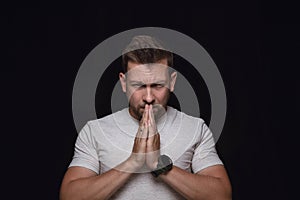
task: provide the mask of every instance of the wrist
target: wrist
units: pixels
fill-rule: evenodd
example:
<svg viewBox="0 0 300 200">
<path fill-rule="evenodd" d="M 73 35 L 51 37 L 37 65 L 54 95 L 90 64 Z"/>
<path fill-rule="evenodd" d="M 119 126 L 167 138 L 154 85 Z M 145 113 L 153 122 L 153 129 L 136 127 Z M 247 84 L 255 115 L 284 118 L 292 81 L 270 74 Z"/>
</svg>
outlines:
<svg viewBox="0 0 300 200">
<path fill-rule="evenodd" d="M 157 169 L 158 163 L 158 158 L 157 160 L 152 163 L 153 164 L 148 165 L 148 168 L 152 171 L 156 169 Z"/>
<path fill-rule="evenodd" d="M 173 163 L 170 157 L 166 156 L 167 155 L 163 155 L 158 158 L 158 163 L 156 169 L 154 169 L 151 173 L 154 177 L 158 177 L 161 174 L 165 174 L 169 172 L 172 168 L 173 167 Z"/>
<path fill-rule="evenodd" d="M 134 173 L 138 171 L 143 165 L 143 163 L 135 160 L 134 157 L 133 159 L 131 155 L 125 162 L 126 167 L 130 173 Z"/>
</svg>

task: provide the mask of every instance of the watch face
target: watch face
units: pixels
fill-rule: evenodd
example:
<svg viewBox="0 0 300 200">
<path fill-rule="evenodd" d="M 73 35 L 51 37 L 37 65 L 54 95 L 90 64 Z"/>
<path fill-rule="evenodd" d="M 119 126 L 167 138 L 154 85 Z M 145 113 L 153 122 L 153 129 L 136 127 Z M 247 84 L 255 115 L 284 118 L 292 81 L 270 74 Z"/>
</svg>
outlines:
<svg viewBox="0 0 300 200">
<path fill-rule="evenodd" d="M 166 155 L 162 155 L 159 160 L 160 160 L 160 167 L 163 167 L 161 168 L 168 166 L 168 165 L 172 164 L 172 160 L 167 156 Z"/>
<path fill-rule="evenodd" d="M 160 174 L 165 173 L 171 170 L 173 165 L 173 163 L 171 159 L 167 156 L 165 155 L 163 155 L 159 157 L 158 162 L 157 169 L 151 172 L 151 173 L 154 177 L 158 177 Z"/>
</svg>

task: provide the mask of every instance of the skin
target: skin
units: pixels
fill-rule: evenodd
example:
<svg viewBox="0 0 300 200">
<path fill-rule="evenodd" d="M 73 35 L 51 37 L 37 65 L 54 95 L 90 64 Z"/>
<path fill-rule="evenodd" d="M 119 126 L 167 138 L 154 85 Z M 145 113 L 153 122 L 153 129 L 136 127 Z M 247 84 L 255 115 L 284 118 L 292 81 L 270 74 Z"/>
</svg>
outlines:
<svg viewBox="0 0 300 200">
<path fill-rule="evenodd" d="M 127 95 L 129 102 L 129 111 L 130 115 L 141 122 L 137 131 L 131 154 L 128 159 L 119 165 L 103 174 L 99 175 L 88 169 L 81 167 L 70 167 L 65 174 L 61 187 L 60 198 L 62 200 L 73 199 L 71 200 L 82 199 L 107 199 L 126 183 L 132 174 L 137 171 L 145 164 L 151 171 L 155 169 L 157 165 L 157 161 L 160 154 L 160 136 L 157 130 L 156 121 L 167 109 L 167 102 L 170 94 L 174 89 L 177 74 L 175 72 L 170 75 L 167 66 L 167 60 L 164 59 L 155 64 L 158 66 L 141 65 L 138 63 L 128 62 L 128 74 L 119 73 L 122 89 Z M 203 169 L 195 174 L 190 173 L 175 166 L 166 174 L 159 175 L 159 178 L 187 199 L 206 199 L 211 200 L 216 199 L 220 199 L 224 200 L 231 199 L 231 186 L 225 169 L 221 164 Z"/>
<path fill-rule="evenodd" d="M 154 113 L 157 118 L 166 111 L 167 107 L 167 103 L 171 92 L 175 91 L 174 90 L 174 86 L 176 81 L 177 73 L 173 72 L 170 76 L 168 69 L 167 62 L 166 58 L 154 64 L 149 64 L 143 65 L 136 63 L 128 62 L 128 71 L 126 75 L 121 72 L 119 76 L 123 92 L 125 92 L 129 101 L 129 111 L 132 116 L 138 120 L 140 120 L 143 114 L 144 110 L 146 104 L 153 105 L 154 109 Z"/>
</svg>

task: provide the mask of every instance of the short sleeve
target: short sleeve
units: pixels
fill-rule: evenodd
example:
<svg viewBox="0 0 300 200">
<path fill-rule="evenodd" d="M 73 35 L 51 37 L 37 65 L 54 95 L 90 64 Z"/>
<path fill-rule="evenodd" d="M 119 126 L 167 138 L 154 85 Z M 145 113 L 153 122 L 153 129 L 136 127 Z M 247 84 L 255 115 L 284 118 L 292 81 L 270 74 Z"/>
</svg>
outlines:
<svg viewBox="0 0 300 200">
<path fill-rule="evenodd" d="M 91 129 L 91 128 L 88 122 L 80 132 L 77 138 L 75 145 L 74 155 L 69 167 L 76 166 L 84 167 L 89 169 L 99 174 L 99 162 L 97 152 L 95 146 L 94 140 Z"/>
<path fill-rule="evenodd" d="M 212 133 L 206 124 L 202 121 L 202 124 L 200 121 L 198 128 L 199 133 L 200 131 L 200 136 L 201 138 L 195 149 L 194 154 L 192 161 L 192 169 L 194 173 L 196 173 L 203 169 L 214 165 L 223 164 L 216 152 L 214 139 Z"/>
</svg>

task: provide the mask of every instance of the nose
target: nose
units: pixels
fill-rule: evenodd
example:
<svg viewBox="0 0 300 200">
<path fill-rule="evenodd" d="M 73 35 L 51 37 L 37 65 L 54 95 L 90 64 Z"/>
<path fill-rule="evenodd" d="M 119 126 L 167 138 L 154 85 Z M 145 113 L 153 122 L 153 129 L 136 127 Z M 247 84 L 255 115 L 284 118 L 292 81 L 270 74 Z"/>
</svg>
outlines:
<svg viewBox="0 0 300 200">
<path fill-rule="evenodd" d="M 146 90 L 143 98 L 144 103 L 149 104 L 149 105 L 154 103 L 155 101 L 154 94 L 153 96 L 151 87 L 148 86 L 144 89 Z"/>
</svg>

